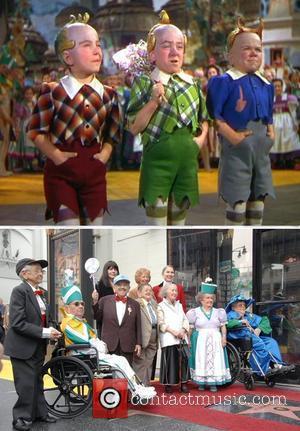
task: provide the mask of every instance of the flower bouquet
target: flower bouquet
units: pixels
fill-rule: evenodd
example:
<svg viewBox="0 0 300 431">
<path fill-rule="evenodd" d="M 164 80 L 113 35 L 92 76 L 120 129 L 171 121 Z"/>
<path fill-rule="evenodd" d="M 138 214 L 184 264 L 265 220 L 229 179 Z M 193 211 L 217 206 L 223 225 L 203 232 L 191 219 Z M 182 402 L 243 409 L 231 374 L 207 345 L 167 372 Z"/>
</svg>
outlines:
<svg viewBox="0 0 300 431">
<path fill-rule="evenodd" d="M 141 74 L 150 74 L 154 67 L 149 60 L 147 49 L 147 43 L 141 39 L 137 44 L 130 44 L 125 48 L 115 53 L 112 58 L 120 70 L 131 73 L 132 75 L 137 76 Z"/>
</svg>

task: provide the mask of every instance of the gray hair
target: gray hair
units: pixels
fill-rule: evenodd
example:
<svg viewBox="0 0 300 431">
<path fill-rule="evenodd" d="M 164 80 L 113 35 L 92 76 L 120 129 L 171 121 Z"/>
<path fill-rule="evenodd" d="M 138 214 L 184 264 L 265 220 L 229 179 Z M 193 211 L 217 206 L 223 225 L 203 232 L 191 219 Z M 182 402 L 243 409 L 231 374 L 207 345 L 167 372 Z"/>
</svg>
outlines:
<svg viewBox="0 0 300 431">
<path fill-rule="evenodd" d="M 170 283 L 166 283 L 165 286 L 164 284 L 160 290 L 159 295 L 160 297 L 165 298 L 167 297 L 167 293 L 170 287 L 175 286 L 178 291 L 177 286 L 175 283 L 171 282 Z"/>
<path fill-rule="evenodd" d="M 205 293 L 201 292 L 198 292 L 198 293 L 195 297 L 196 302 L 199 303 L 202 301 L 205 295 L 212 296 L 213 298 L 213 302 L 217 301 L 216 300 L 216 295 L 214 294 Z"/>
<path fill-rule="evenodd" d="M 19 274 L 19 278 L 23 281 L 26 281 L 24 277 L 23 278 L 23 273 L 31 269 L 32 265 L 27 265 L 23 267 Z"/>
</svg>

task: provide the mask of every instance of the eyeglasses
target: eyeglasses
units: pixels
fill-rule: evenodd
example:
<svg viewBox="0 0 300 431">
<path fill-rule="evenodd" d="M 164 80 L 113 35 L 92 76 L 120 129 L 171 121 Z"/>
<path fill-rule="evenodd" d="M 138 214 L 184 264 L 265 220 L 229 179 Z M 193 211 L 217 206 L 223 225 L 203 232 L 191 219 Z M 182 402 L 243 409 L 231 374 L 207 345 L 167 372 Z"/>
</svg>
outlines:
<svg viewBox="0 0 300 431">
<path fill-rule="evenodd" d="M 33 274 L 38 274 L 42 273 L 43 275 L 48 271 L 41 269 L 30 269 L 32 268 L 28 269 L 27 268 L 26 272 L 31 272 Z"/>
<path fill-rule="evenodd" d="M 72 304 L 76 306 L 76 307 L 81 306 L 85 306 L 85 302 L 83 301 L 77 301 Z"/>
</svg>

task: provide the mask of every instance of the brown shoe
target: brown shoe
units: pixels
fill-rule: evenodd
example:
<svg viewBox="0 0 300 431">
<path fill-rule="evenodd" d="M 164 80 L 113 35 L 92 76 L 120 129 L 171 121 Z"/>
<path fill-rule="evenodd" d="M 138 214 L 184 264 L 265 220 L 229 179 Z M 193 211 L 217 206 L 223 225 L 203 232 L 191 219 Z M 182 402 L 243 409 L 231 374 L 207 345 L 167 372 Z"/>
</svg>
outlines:
<svg viewBox="0 0 300 431">
<path fill-rule="evenodd" d="M 165 392 L 168 393 L 172 393 L 172 386 L 170 385 L 165 385 Z"/>
</svg>

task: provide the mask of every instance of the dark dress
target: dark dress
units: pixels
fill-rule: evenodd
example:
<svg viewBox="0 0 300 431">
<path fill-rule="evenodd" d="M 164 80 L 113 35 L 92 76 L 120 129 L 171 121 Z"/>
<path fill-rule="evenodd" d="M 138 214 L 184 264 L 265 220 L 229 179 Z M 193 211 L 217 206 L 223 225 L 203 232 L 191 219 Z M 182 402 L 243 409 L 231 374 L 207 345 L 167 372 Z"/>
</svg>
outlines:
<svg viewBox="0 0 300 431">
<path fill-rule="evenodd" d="M 113 295 L 114 293 L 112 286 L 110 285 L 111 284 L 107 285 L 100 279 L 98 283 L 96 285 L 96 289 L 99 295 L 99 299 L 102 297 L 109 295 Z"/>
<path fill-rule="evenodd" d="M 98 283 L 96 285 L 96 289 L 99 295 L 99 301 L 102 297 L 106 296 L 115 294 L 114 293 L 113 288 L 112 289 L 111 285 L 106 285 L 101 278 Z M 96 323 L 97 327 L 97 333 L 99 338 L 101 339 L 101 323 L 97 321 Z"/>
</svg>

